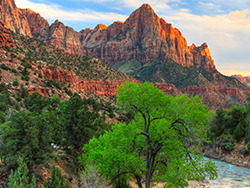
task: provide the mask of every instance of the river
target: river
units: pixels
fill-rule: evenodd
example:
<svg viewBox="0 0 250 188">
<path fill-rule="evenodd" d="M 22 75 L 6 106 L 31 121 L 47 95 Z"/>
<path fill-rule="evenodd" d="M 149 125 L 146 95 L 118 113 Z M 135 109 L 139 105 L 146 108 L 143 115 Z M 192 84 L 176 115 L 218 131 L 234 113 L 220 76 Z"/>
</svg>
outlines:
<svg viewBox="0 0 250 188">
<path fill-rule="evenodd" d="M 229 163 L 224 162 L 213 159 L 210 159 L 206 157 L 204 157 L 204 161 L 212 160 L 218 167 L 218 178 L 215 180 L 209 180 L 210 184 L 210 186 L 208 187 L 215 188 L 245 188 L 250 187 L 250 169 L 233 165 Z"/>
</svg>

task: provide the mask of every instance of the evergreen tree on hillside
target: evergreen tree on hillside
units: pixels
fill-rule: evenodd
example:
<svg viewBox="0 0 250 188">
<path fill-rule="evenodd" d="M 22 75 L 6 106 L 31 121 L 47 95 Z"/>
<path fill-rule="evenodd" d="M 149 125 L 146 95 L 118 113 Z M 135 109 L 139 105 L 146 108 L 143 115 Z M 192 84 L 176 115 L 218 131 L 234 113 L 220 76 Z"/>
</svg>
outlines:
<svg viewBox="0 0 250 188">
<path fill-rule="evenodd" d="M 29 183 L 28 170 L 27 166 L 24 161 L 20 156 L 17 162 L 19 166 L 14 173 L 11 169 L 11 173 L 9 177 L 9 182 L 8 184 L 9 188 L 36 188 L 36 181 L 34 175 L 32 178 L 31 183 Z"/>
<path fill-rule="evenodd" d="M 90 111 L 81 98 L 78 94 L 74 94 L 70 99 L 64 109 L 63 115 L 61 115 L 61 122 L 63 129 L 63 139 L 61 143 L 64 149 L 68 154 L 72 154 L 76 160 L 82 151 L 82 147 L 94 136 L 98 136 L 103 133 L 107 125 L 98 113 Z"/>
<path fill-rule="evenodd" d="M 45 115 L 41 114 L 39 115 L 32 113 L 28 111 L 23 111 L 16 113 L 12 114 L 8 121 L 3 124 L 0 128 L 1 132 L 0 133 L 3 143 L 3 147 L 0 151 L 0 155 L 6 168 L 16 168 L 17 164 L 17 160 L 21 155 L 27 164 L 29 172 L 28 174 L 30 179 L 32 178 L 33 170 L 37 165 L 42 164 L 49 159 L 52 150 L 51 141 L 52 141 L 51 136 L 51 127 L 48 122 Z"/>
</svg>

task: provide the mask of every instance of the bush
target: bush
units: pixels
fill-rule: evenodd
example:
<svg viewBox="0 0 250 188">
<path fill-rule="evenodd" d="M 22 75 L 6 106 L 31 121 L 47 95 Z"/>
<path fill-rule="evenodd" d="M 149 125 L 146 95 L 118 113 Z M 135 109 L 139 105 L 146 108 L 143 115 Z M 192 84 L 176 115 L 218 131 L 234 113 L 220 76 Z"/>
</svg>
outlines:
<svg viewBox="0 0 250 188">
<path fill-rule="evenodd" d="M 247 149 L 250 150 L 250 142 L 248 142 L 247 145 Z"/>
<path fill-rule="evenodd" d="M 242 123 L 240 122 L 235 129 L 233 134 L 233 138 L 237 140 L 237 141 L 243 137 L 245 133 L 244 128 Z"/>
<path fill-rule="evenodd" d="M 66 182 L 61 172 L 61 170 L 53 165 L 51 171 L 51 178 L 50 176 L 44 184 L 45 188 L 68 188 L 69 186 L 69 184 L 67 180 Z"/>
<path fill-rule="evenodd" d="M 36 181 L 33 175 L 32 180 L 30 184 L 28 183 L 29 181 L 28 173 L 28 169 L 26 164 L 22 158 L 20 157 L 19 156 L 18 163 L 19 167 L 17 169 L 13 174 L 13 172 L 11 169 L 11 173 L 9 177 L 9 182 L 8 184 L 9 188 L 35 188 L 36 186 Z"/>
<path fill-rule="evenodd" d="M 38 75 L 39 78 L 42 78 L 42 74 L 40 72 Z"/>
<path fill-rule="evenodd" d="M 234 146 L 234 144 L 230 142 L 226 144 L 225 149 L 225 150 L 229 151 L 233 150 Z"/>
<path fill-rule="evenodd" d="M 229 134 L 225 134 L 223 133 L 222 135 L 217 138 L 216 137 L 216 142 L 218 146 L 219 147 L 220 147 L 224 150 L 226 150 L 230 148 L 232 143 L 233 145 L 235 141 L 233 137 L 231 137 L 233 136 Z M 227 145 L 227 149 L 226 147 Z"/>
<path fill-rule="evenodd" d="M 106 178 L 101 175 L 101 173 L 100 169 L 92 165 L 86 165 L 85 168 L 85 172 L 84 170 L 81 179 L 81 183 L 83 187 L 88 188 L 96 187 L 103 188 L 110 188 L 109 183 L 106 179 Z"/>
<path fill-rule="evenodd" d="M 17 79 L 13 81 L 13 86 L 18 86 L 19 85 L 19 81 Z"/>
<path fill-rule="evenodd" d="M 1 68 L 5 70 L 11 70 L 11 68 L 7 66 L 3 63 L 3 64 L 0 65 L 0 69 Z"/>
</svg>

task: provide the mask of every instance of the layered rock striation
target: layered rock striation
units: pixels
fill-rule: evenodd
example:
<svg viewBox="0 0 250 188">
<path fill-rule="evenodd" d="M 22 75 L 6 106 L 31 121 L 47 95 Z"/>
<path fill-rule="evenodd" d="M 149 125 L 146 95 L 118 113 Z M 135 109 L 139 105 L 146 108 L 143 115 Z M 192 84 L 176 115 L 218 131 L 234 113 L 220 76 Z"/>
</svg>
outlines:
<svg viewBox="0 0 250 188">
<path fill-rule="evenodd" d="M 0 20 L 0 45 L 4 46 L 8 46 L 11 50 L 14 45 L 14 42 L 9 31 L 4 27 L 4 25 L 3 21 Z"/>
<path fill-rule="evenodd" d="M 66 50 L 68 52 L 77 55 L 90 55 L 108 63 L 116 63 L 135 59 L 141 62 L 147 62 L 156 58 L 165 59 L 171 59 L 183 66 L 192 66 L 203 67 L 210 72 L 215 70 L 214 62 L 209 51 L 207 44 L 205 43 L 199 47 L 194 46 L 188 47 L 186 40 L 178 29 L 172 27 L 172 24 L 168 23 L 163 19 L 158 17 L 150 5 L 144 4 L 138 9 L 133 12 L 124 22 L 115 22 L 109 26 L 98 24 L 93 30 L 88 28 L 77 32 L 57 20 L 50 26 L 46 20 L 39 15 L 41 14 L 33 12 L 29 9 L 18 9 L 15 4 L 14 0 L 1 0 L 1 18 L 5 23 L 8 28 L 25 35 L 32 36 Z"/>
<path fill-rule="evenodd" d="M 0 18 L 5 24 L 5 26 L 15 32 L 17 32 L 24 35 L 31 36 L 32 36 L 31 33 L 27 18 L 26 17 L 19 8 L 17 8 L 14 0 L 0 0 Z"/>
<path fill-rule="evenodd" d="M 235 78 L 244 84 L 248 86 L 250 86 L 250 76 L 243 76 L 239 74 L 237 75 L 232 75 L 233 78 Z"/>
</svg>

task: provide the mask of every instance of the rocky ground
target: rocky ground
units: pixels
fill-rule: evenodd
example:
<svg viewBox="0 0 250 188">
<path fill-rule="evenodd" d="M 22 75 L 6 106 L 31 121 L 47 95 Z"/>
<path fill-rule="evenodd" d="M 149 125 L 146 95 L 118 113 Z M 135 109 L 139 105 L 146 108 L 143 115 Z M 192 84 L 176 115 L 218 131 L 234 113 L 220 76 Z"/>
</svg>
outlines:
<svg viewBox="0 0 250 188">
<path fill-rule="evenodd" d="M 249 150 L 247 150 L 245 141 L 241 143 L 235 145 L 233 150 L 231 151 L 224 151 L 219 147 L 215 147 L 207 146 L 203 148 L 202 147 L 201 153 L 205 156 L 229 163 L 233 164 L 233 165 L 245 167 L 250 168 L 250 154 Z"/>
</svg>

